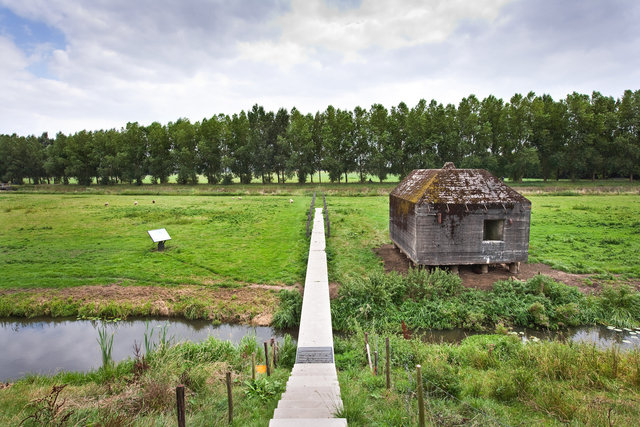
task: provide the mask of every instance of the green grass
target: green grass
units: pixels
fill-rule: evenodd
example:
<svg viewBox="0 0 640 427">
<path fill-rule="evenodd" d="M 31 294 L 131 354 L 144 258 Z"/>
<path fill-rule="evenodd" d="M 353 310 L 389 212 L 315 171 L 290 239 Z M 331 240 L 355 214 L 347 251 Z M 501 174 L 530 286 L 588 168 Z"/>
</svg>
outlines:
<svg viewBox="0 0 640 427">
<path fill-rule="evenodd" d="M 621 274 L 631 277 L 640 277 L 640 265 L 637 261 L 640 250 L 640 196 L 623 194 L 605 195 L 583 195 L 571 196 L 527 195 L 532 202 L 529 262 L 541 262 L 571 273 L 608 273 Z M 332 281 L 342 282 L 347 279 L 360 277 L 374 271 L 382 271 L 381 261 L 371 250 L 389 241 L 388 232 L 388 197 L 330 197 L 329 202 L 332 237 L 328 241 L 329 275 Z"/>
<path fill-rule="evenodd" d="M 293 196 L 294 203 L 288 204 L 289 196 L 249 194 L 239 200 L 236 196 L 224 195 L 217 197 L 172 195 L 18 194 L 0 194 L 0 266 L 3 276 L 0 288 L 62 287 L 113 283 L 166 285 L 216 283 L 298 283 L 303 281 L 306 261 L 307 241 L 304 237 L 306 217 L 310 198 L 306 193 Z M 640 197 L 631 195 L 529 196 L 533 203 L 529 261 L 544 263 L 572 273 L 613 273 L 640 278 L 640 263 L 635 262 L 640 251 Z M 388 196 L 356 197 L 334 195 L 329 192 L 328 202 L 332 234 L 328 241 L 329 275 L 331 281 L 340 282 L 382 271 L 382 264 L 372 250 L 388 241 Z M 165 252 L 157 252 L 147 235 L 147 229 L 166 227 L 172 237 Z"/>
<path fill-rule="evenodd" d="M 625 285 L 604 288 L 600 295 L 585 295 L 576 288 L 555 281 L 547 276 L 537 275 L 527 281 L 507 280 L 496 282 L 490 291 L 464 288 L 459 276 L 437 269 L 432 272 L 413 270 L 404 276 L 379 273 L 370 276 L 345 282 L 339 290 L 339 297 L 332 302 L 332 318 L 334 330 L 349 331 L 362 326 L 399 332 L 403 322 L 412 330 L 444 329 L 463 328 L 469 330 L 493 330 L 499 325 L 552 329 L 591 324 L 615 325 L 619 327 L 637 327 L 640 323 L 640 293 Z"/>
<path fill-rule="evenodd" d="M 49 395 L 52 386 L 66 384 L 57 401 L 61 406 L 58 416 L 47 410 L 42 412 L 48 422 L 42 425 L 56 425 L 67 412 L 72 411 L 68 422 L 60 425 L 129 425 L 134 426 L 175 425 L 175 387 L 182 383 L 185 387 L 187 426 L 227 425 L 227 401 L 225 373 L 231 371 L 234 408 L 234 426 L 267 426 L 283 390 L 295 357 L 295 344 L 287 337 L 281 348 L 280 364 L 267 379 L 265 374 L 259 374 L 256 382 L 251 381 L 251 353 L 256 352 L 258 365 L 264 362 L 260 348 L 254 337 L 246 337 L 237 345 L 211 338 L 201 343 L 185 343 L 170 347 L 160 347 L 145 358 L 132 358 L 113 366 L 86 373 L 63 372 L 53 376 L 31 376 L 15 382 L 10 388 L 0 389 L 0 425 L 19 425 L 21 421 L 45 405 L 32 403 Z M 41 425 L 36 423 L 25 425 Z"/>
<path fill-rule="evenodd" d="M 636 195 L 582 195 L 578 196 L 529 196 L 533 203 L 530 245 L 530 262 L 541 262 L 563 270 L 575 273 L 612 273 L 627 274 L 634 277 L 640 277 L 640 266 L 638 262 L 640 250 L 640 197 Z"/>
<path fill-rule="evenodd" d="M 372 376 L 363 349 L 363 330 L 349 336 L 335 339 L 335 357 L 344 408 L 339 413 L 353 426 L 416 426 L 418 417 L 416 364 L 422 364 L 426 418 L 431 425 L 609 425 L 609 418 L 617 425 L 636 425 L 640 414 L 640 353 L 636 351 L 601 350 L 592 345 L 542 341 L 523 343 L 517 337 L 501 335 L 480 335 L 467 338 L 459 344 L 425 344 L 416 339 L 406 340 L 399 336 L 370 332 L 369 339 L 372 351 L 378 350 L 380 357 L 380 376 Z M 0 390 L 0 425 L 19 425 L 23 419 L 46 407 L 42 399 L 49 395 L 53 386 L 67 385 L 59 394 L 59 411 L 40 411 L 41 418 L 50 421 L 44 425 L 53 425 L 69 413 L 68 425 L 175 425 L 175 386 L 185 384 L 187 424 L 195 426 L 227 425 L 226 372 L 231 372 L 233 381 L 234 426 L 267 426 L 286 383 L 295 355 L 295 347 L 289 338 L 282 344 L 280 363 L 271 376 L 259 375 L 256 382 L 251 381 L 250 353 L 257 352 L 257 362 L 262 363 L 260 347 L 253 337 L 246 337 L 238 346 L 211 338 L 201 343 L 188 343 L 157 349 L 146 358 L 132 358 L 109 368 L 85 373 L 62 373 L 52 376 L 30 376 Z M 390 366 L 391 388 L 387 391 L 384 373 L 385 336 L 390 336 Z"/>
<path fill-rule="evenodd" d="M 246 196 L 241 200 L 231 197 L 141 196 L 51 195 L 2 194 L 0 198 L 0 250 L 2 254 L 0 265 L 3 275 L 0 288 L 62 287 L 116 283 L 129 284 L 199 284 L 225 280 L 258 283 L 281 283 L 290 284 L 303 281 L 307 246 L 304 232 L 309 200 L 298 196 L 291 205 L 288 198 L 277 196 Z M 156 228 L 166 228 L 171 236 L 164 252 L 157 252 L 146 231 Z"/>
<path fill-rule="evenodd" d="M 380 376 L 372 376 L 363 353 L 363 333 L 359 332 L 350 337 L 336 339 L 336 361 L 344 406 L 343 414 L 351 426 L 385 425 L 402 426 L 417 425 L 418 417 L 416 364 L 421 364 L 425 396 L 425 409 L 428 425 L 585 425 L 609 425 L 608 416 L 618 425 L 635 425 L 640 415 L 640 355 L 639 351 L 622 353 L 612 350 L 599 350 L 590 345 L 555 342 L 522 343 L 516 336 L 480 335 L 467 338 L 460 344 L 425 344 L 415 339 L 409 341 L 391 334 L 391 389 L 387 392 L 383 362 Z M 385 359 L 384 336 L 370 331 L 369 340 L 373 349 L 378 348 L 381 362 Z"/>
</svg>

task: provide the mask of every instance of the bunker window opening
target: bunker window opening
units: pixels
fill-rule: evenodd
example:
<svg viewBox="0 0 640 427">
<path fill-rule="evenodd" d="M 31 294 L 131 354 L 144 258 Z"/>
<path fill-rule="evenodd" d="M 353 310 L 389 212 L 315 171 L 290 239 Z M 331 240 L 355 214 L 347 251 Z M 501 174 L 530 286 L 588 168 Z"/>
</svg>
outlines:
<svg viewBox="0 0 640 427">
<path fill-rule="evenodd" d="M 504 219 L 499 219 L 497 220 L 484 220 L 483 235 L 483 241 L 504 241 Z"/>
</svg>

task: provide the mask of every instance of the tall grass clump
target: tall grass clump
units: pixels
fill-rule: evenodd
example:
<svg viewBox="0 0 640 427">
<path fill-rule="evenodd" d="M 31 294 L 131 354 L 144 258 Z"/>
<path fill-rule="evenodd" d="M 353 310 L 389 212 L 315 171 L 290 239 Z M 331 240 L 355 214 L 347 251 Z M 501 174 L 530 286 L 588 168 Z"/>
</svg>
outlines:
<svg viewBox="0 0 640 427">
<path fill-rule="evenodd" d="M 406 275 L 375 273 L 368 277 L 354 279 L 344 284 L 340 289 L 338 298 L 332 302 L 332 317 L 336 330 L 352 330 L 354 325 L 383 327 L 398 330 L 403 321 L 410 329 L 443 329 L 462 328 L 476 330 L 493 330 L 497 324 L 535 328 L 559 329 L 564 327 L 599 323 L 608 325 L 633 326 L 640 324 L 640 294 L 624 284 L 614 288 L 605 288 L 601 295 L 584 295 L 577 288 L 569 286 L 543 275 L 538 275 L 526 281 L 511 279 L 496 282 L 491 290 L 466 289 L 462 286 L 460 277 L 438 269 L 431 272 L 424 270 L 412 270 Z"/>
<path fill-rule="evenodd" d="M 113 333 L 109 334 L 107 330 L 107 326 L 103 324 L 102 326 L 98 328 L 98 336 L 97 341 L 101 349 L 102 363 L 103 368 L 106 369 L 113 365 L 112 354 L 113 339 L 115 334 Z"/>
<path fill-rule="evenodd" d="M 302 297 L 298 291 L 281 290 L 278 295 L 279 299 L 279 304 L 278 309 L 274 315 L 272 322 L 272 326 L 283 329 L 298 326 L 300 321 L 302 305 Z"/>
</svg>

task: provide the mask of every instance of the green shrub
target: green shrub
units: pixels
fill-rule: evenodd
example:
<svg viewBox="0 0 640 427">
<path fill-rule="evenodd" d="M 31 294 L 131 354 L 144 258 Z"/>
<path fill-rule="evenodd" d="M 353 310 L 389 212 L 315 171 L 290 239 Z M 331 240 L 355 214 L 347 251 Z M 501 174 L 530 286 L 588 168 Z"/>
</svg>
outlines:
<svg viewBox="0 0 640 427">
<path fill-rule="evenodd" d="M 285 334 L 282 344 L 278 350 L 278 367 L 292 368 L 295 363 L 297 350 L 297 345 L 289 334 Z"/>
<path fill-rule="evenodd" d="M 298 291 L 281 290 L 278 295 L 279 299 L 279 304 L 278 309 L 274 315 L 272 322 L 272 326 L 283 329 L 298 326 L 300 321 L 302 305 L 302 297 Z"/>
<path fill-rule="evenodd" d="M 446 361 L 432 361 L 424 363 L 422 373 L 423 385 L 428 397 L 445 398 L 458 398 L 462 389 L 462 385 L 456 367 L 451 365 Z"/>
</svg>

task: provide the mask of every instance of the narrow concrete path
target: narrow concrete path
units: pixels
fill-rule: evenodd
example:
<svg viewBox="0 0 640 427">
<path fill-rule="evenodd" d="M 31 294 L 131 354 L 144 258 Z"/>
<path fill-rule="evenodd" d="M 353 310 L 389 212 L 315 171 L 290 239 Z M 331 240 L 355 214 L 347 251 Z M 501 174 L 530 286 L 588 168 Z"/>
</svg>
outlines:
<svg viewBox="0 0 640 427">
<path fill-rule="evenodd" d="M 325 238 L 322 208 L 316 208 L 311 238 L 298 340 L 297 357 L 285 390 L 270 422 L 270 427 L 300 426 L 308 427 L 317 426 L 347 426 L 346 418 L 333 418 L 336 411 L 342 407 L 342 403 L 334 360 L 333 342 L 326 254 L 325 249 Z"/>
</svg>

